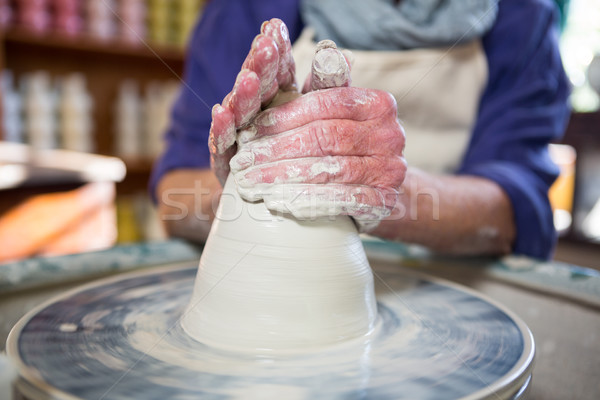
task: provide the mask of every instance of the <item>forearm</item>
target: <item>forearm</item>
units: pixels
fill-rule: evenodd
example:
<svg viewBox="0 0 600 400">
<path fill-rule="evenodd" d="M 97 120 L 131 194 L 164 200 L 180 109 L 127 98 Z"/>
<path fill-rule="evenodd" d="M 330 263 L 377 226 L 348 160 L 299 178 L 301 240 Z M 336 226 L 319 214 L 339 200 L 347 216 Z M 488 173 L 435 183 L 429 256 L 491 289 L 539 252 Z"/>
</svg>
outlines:
<svg viewBox="0 0 600 400">
<path fill-rule="evenodd" d="M 405 180 L 402 185 L 400 198 L 391 216 L 384 220 L 372 234 L 388 239 L 424 245 L 435 251 L 448 254 L 505 254 L 510 252 L 516 234 L 512 208 L 509 198 L 497 184 L 487 179 L 473 176 L 440 176 L 409 168 Z"/>
<path fill-rule="evenodd" d="M 166 173 L 159 183 L 157 191 L 159 216 L 168 235 L 174 237 L 179 237 L 198 242 L 204 242 L 208 236 L 210 229 L 221 194 L 222 188 L 213 172 L 207 169 L 202 170 L 192 169 L 180 169 Z"/>
</svg>

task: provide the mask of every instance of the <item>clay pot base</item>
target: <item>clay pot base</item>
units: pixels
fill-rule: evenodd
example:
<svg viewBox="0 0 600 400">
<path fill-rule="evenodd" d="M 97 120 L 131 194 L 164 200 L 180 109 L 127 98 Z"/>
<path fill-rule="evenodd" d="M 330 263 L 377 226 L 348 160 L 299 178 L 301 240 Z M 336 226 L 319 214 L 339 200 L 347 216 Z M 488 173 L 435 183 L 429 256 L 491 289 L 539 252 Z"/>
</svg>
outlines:
<svg viewBox="0 0 600 400">
<path fill-rule="evenodd" d="M 12 359 L 16 360 L 22 377 L 16 387 L 27 398 L 137 398 L 152 399 L 210 397 L 222 397 L 294 399 L 333 398 L 419 399 L 460 398 L 474 399 L 493 398 L 509 399 L 520 398 L 529 384 L 534 351 L 533 337 L 527 327 L 509 311 L 472 291 L 448 282 L 415 275 L 400 268 L 379 267 L 372 261 L 376 278 L 376 293 L 379 313 L 374 332 L 367 337 L 295 355 L 282 355 L 230 353 L 208 347 L 192 339 L 184 333 L 179 323 L 192 293 L 196 268 L 168 268 L 103 280 L 80 288 L 49 302 L 28 314 L 15 326 L 8 339 L 7 350 Z"/>
</svg>

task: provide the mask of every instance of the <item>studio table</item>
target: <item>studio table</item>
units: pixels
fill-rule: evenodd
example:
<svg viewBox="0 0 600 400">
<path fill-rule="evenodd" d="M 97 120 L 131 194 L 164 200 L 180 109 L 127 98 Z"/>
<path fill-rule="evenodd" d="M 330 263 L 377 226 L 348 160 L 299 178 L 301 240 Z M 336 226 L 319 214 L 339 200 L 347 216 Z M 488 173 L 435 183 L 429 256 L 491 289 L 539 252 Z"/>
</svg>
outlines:
<svg viewBox="0 0 600 400">
<path fill-rule="evenodd" d="M 535 340 L 535 357 L 531 383 L 528 379 L 531 369 L 523 367 L 517 383 L 526 393 L 528 399 L 595 399 L 600 392 L 597 376 L 600 372 L 600 312 L 600 276 L 596 271 L 556 262 L 542 262 L 519 256 L 510 256 L 499 259 L 438 257 L 418 248 L 364 238 L 364 244 L 369 260 L 375 271 L 376 286 L 392 292 L 400 286 L 405 291 L 407 282 L 419 288 L 419 280 L 428 282 L 424 298 L 432 301 L 442 292 L 450 290 L 454 297 L 449 303 L 461 303 L 455 293 L 463 294 L 463 288 L 468 295 L 481 296 L 524 323 L 531 331 Z M 122 282 L 125 270 L 138 269 L 135 276 L 163 275 L 167 270 L 173 276 L 180 274 L 177 279 L 190 280 L 202 249 L 178 241 L 118 247 L 102 252 L 0 265 L 0 303 L 3 342 L 8 329 L 26 312 L 45 300 L 70 288 L 79 287 L 82 282 L 103 273 L 118 274 L 110 279 L 114 282 Z M 425 333 L 432 333 L 434 341 L 439 339 L 443 328 L 432 326 L 417 316 L 417 321 Z M 404 298 L 399 300 L 404 309 L 412 309 L 419 316 L 416 298 Z M 470 331 L 486 328 L 464 325 L 457 334 L 468 336 Z M 64 320 L 61 328 L 66 333 L 77 325 Z M 52 275 L 57 282 L 52 285 L 40 285 L 48 280 L 46 275 Z M 385 327 L 389 327 L 389 318 L 381 310 Z M 411 313 L 401 315 L 400 321 L 408 322 Z M 446 306 L 450 320 L 453 306 Z M 485 382 L 486 378 L 482 372 L 475 374 Z M 394 281 L 403 276 L 404 286 Z M 456 373 L 450 379 L 461 380 Z M 441 350 L 450 348 L 448 344 L 443 344 Z M 435 351 L 443 359 L 442 351 Z M 453 282 L 461 284 L 455 288 Z M 270 389 L 263 385 L 262 390 Z"/>
</svg>

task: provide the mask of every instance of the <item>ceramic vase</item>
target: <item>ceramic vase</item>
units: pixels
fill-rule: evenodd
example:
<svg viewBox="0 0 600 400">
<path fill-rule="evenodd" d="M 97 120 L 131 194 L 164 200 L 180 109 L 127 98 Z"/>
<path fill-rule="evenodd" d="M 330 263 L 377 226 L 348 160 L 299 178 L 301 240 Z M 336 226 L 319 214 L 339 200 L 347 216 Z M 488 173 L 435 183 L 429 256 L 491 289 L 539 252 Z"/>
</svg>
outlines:
<svg viewBox="0 0 600 400">
<path fill-rule="evenodd" d="M 210 346 L 233 351 L 299 351 L 331 345 L 367 335 L 372 331 L 377 315 L 372 273 L 355 226 L 349 217 L 344 216 L 299 220 L 289 215 L 270 212 L 262 202 L 247 202 L 238 195 L 234 179 L 231 174 L 227 180 L 213 224 L 201 258 L 192 298 L 181 320 L 184 331 L 198 341 Z"/>
</svg>

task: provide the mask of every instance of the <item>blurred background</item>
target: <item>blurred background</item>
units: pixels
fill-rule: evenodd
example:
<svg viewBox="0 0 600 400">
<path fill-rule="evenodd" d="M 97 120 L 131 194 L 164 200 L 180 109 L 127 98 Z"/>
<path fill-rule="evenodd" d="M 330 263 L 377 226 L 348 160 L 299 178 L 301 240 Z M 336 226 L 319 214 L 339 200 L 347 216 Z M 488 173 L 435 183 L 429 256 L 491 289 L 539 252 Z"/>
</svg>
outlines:
<svg viewBox="0 0 600 400">
<path fill-rule="evenodd" d="M 129 243 L 162 239 L 164 235 L 147 193 L 147 182 L 153 161 L 162 150 L 162 135 L 168 122 L 170 107 L 176 97 L 183 68 L 187 39 L 203 8 L 203 0 L 0 0 L 0 52 L 2 129 L 0 135 L 0 247 L 0 262 L 33 255 L 52 255 L 101 249 L 117 243 Z M 96 203 L 111 209 L 91 222 L 85 202 L 91 202 L 82 189 L 95 189 Z M 49 203 L 64 205 L 62 218 L 54 218 Z M 113 190 L 96 188 L 101 183 L 112 182 Z M 97 240 L 75 240 L 91 233 Z M 17 240 L 36 243 L 25 246 Z"/>
<path fill-rule="evenodd" d="M 164 234 L 147 193 L 147 183 L 153 161 L 162 151 L 162 136 L 168 121 L 170 108 L 177 94 L 183 70 L 186 45 L 190 32 L 203 10 L 205 0 L 0 0 L 0 69 L 1 73 L 0 112 L 2 122 L 0 134 L 0 263 L 33 256 L 67 254 L 107 248 L 115 244 L 160 241 Z M 560 16 L 560 42 L 564 65 L 573 86 L 571 101 L 573 113 L 563 141 L 552 146 L 552 155 L 563 171 L 550 193 L 560 240 L 555 259 L 600 269 L 600 59 L 600 3 L 596 0 L 557 1 Z"/>
</svg>

